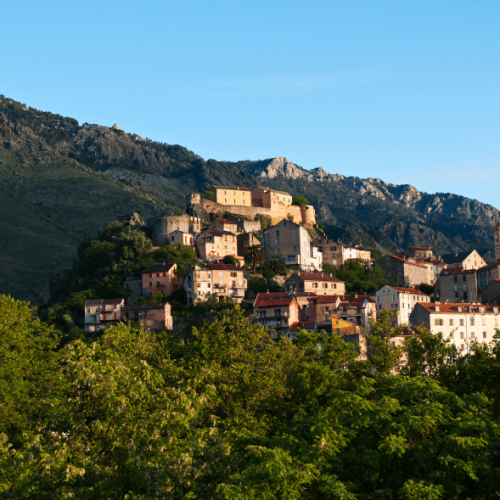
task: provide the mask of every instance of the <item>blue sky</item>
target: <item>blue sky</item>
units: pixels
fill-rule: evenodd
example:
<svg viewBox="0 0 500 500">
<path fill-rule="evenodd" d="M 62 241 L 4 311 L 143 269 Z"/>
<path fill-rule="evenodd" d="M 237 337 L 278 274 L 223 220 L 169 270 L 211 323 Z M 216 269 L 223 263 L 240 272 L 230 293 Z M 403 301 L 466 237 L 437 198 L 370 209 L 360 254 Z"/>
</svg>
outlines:
<svg viewBox="0 0 500 500">
<path fill-rule="evenodd" d="M 496 1 L 326 1 L 322 2 L 270 1 L 164 1 L 134 2 L 128 0 L 72 2 L 18 0 L 2 4 L 0 93 L 36 108 L 76 118 L 80 123 L 119 124 L 124 130 L 166 143 L 183 145 L 206 159 L 229 160 L 260 159 L 283 156 L 308 169 L 320 166 L 329 172 L 362 177 L 377 177 L 387 182 L 412 185 L 426 192 L 454 192 L 499 207 L 500 173 L 500 2 Z"/>
</svg>

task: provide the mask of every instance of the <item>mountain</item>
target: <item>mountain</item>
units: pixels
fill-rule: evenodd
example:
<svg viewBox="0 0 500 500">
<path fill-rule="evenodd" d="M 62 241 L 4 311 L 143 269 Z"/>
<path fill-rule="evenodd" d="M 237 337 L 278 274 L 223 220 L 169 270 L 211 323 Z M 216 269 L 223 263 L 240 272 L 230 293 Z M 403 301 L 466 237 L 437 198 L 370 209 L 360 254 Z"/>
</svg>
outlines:
<svg viewBox="0 0 500 500">
<path fill-rule="evenodd" d="M 71 267 L 80 239 L 93 236 L 109 222 L 124 214 L 138 212 L 144 217 L 171 212 L 182 213 L 191 192 L 206 192 L 214 184 L 249 187 L 259 184 L 305 196 L 316 207 L 317 219 L 325 223 L 325 232 L 333 238 L 387 251 L 397 251 L 409 245 L 431 246 L 437 254 L 475 249 L 491 260 L 492 228 L 500 219 L 498 209 L 454 194 L 425 194 L 408 185 L 392 185 L 375 178 L 363 179 L 330 174 L 319 168 L 307 170 L 282 157 L 260 161 L 223 162 L 203 159 L 182 146 L 155 142 L 124 131 L 118 126 L 81 125 L 74 119 L 35 109 L 0 95 L 0 258 L 0 292 L 38 303 L 49 298 L 49 279 Z"/>
</svg>

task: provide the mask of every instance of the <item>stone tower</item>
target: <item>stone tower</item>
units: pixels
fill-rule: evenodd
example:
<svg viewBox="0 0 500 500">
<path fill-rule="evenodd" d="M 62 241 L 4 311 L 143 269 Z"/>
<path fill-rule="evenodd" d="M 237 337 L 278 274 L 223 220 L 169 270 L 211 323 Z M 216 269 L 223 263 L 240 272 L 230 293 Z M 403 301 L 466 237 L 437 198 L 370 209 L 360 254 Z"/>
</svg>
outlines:
<svg viewBox="0 0 500 500">
<path fill-rule="evenodd" d="M 497 262 L 500 261 L 500 221 L 496 226 L 493 232 L 494 234 L 494 241 L 495 255 L 495 259 Z"/>
</svg>

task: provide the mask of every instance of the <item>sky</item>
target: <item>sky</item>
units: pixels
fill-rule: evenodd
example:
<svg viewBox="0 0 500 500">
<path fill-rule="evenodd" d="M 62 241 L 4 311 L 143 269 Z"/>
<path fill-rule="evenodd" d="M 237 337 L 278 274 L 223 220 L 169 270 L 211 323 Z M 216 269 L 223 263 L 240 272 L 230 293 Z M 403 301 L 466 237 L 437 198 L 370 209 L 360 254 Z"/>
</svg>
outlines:
<svg viewBox="0 0 500 500">
<path fill-rule="evenodd" d="M 156 141 L 182 145 L 206 159 L 233 161 L 283 156 L 308 170 L 317 167 L 347 176 L 370 177 L 396 184 L 410 184 L 427 193 L 453 192 L 500 208 L 500 19 L 499 1 L 423 0 L 417 2 L 357 0 L 331 1 L 170 1 L 88 0 L 84 2 L 19 0 L 2 3 L 0 93 L 37 109 L 75 118 L 80 122 L 111 126 L 117 122 L 124 130 Z"/>
</svg>

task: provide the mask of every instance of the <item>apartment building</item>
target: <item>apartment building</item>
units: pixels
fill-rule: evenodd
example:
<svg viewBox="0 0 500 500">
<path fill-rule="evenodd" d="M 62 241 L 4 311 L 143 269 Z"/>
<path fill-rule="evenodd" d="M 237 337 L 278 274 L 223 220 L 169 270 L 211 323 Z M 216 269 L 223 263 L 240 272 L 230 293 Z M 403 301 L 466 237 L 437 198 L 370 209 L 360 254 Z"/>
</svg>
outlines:
<svg viewBox="0 0 500 500">
<path fill-rule="evenodd" d="M 85 332 L 94 332 L 118 323 L 121 321 L 121 310 L 125 303 L 124 298 L 118 298 L 114 299 L 90 299 L 85 302 L 84 309 L 84 328 Z"/>
<path fill-rule="evenodd" d="M 466 352 L 472 342 L 490 343 L 500 325 L 499 306 L 491 306 L 478 303 L 447 303 L 437 302 L 435 303 L 417 303 L 410 317 L 410 324 L 417 326 L 424 326 L 434 334 L 441 332 L 446 337 L 462 352 Z"/>
<path fill-rule="evenodd" d="M 315 273 L 297 272 L 293 274 L 285 281 L 284 286 L 285 291 L 290 292 L 311 292 L 317 295 L 330 295 L 334 294 L 343 295 L 345 294 L 345 283 L 341 280 L 326 273 Z"/>
<path fill-rule="evenodd" d="M 171 294 L 174 291 L 182 287 L 182 281 L 177 274 L 177 263 L 164 263 L 156 263 L 147 267 L 142 272 L 142 295 L 145 297 L 152 295 L 158 292 L 162 292 L 167 296 Z"/>
<path fill-rule="evenodd" d="M 237 256 L 237 237 L 235 234 L 219 229 L 215 229 L 211 230 L 206 230 L 201 232 L 197 239 L 197 248 L 199 257 L 204 261 L 213 262 L 219 262 L 226 256 Z"/>
<path fill-rule="evenodd" d="M 317 255 L 315 260 L 311 260 L 311 238 L 307 230 L 302 226 L 290 220 L 284 219 L 264 232 L 261 239 L 261 243 L 265 254 L 266 261 L 270 261 L 274 256 L 281 255 L 286 266 L 308 271 L 315 269 L 314 266 L 318 261 Z"/>
<path fill-rule="evenodd" d="M 244 277 L 244 270 L 237 266 L 225 264 L 210 264 L 206 267 L 198 266 L 191 267 L 187 276 L 184 282 L 184 288 L 186 292 L 188 303 L 195 305 L 201 301 L 207 300 L 210 296 L 214 296 L 218 299 L 223 298 L 229 298 L 236 302 L 240 303 L 244 298 L 247 287 L 247 281 Z"/>
<path fill-rule="evenodd" d="M 295 327 L 299 321 L 299 306 L 297 301 L 293 294 L 283 293 L 258 293 L 254 302 L 253 311 L 256 316 L 256 321 L 263 326 L 272 330 L 272 338 L 279 338 L 287 333 L 292 325 Z"/>
<path fill-rule="evenodd" d="M 430 297 L 426 294 L 418 290 L 413 288 L 396 287 L 386 285 L 376 292 L 376 302 L 377 312 L 385 309 L 392 311 L 398 310 L 398 314 L 396 318 L 396 326 L 408 325 L 410 316 L 417 303 L 430 303 Z"/>
<path fill-rule="evenodd" d="M 478 296 L 477 275 L 476 270 L 457 267 L 458 268 L 447 268 L 442 270 L 440 274 L 438 286 L 439 290 L 439 297 L 441 302 L 450 302 L 454 303 L 461 302 L 479 302 Z"/>
</svg>

